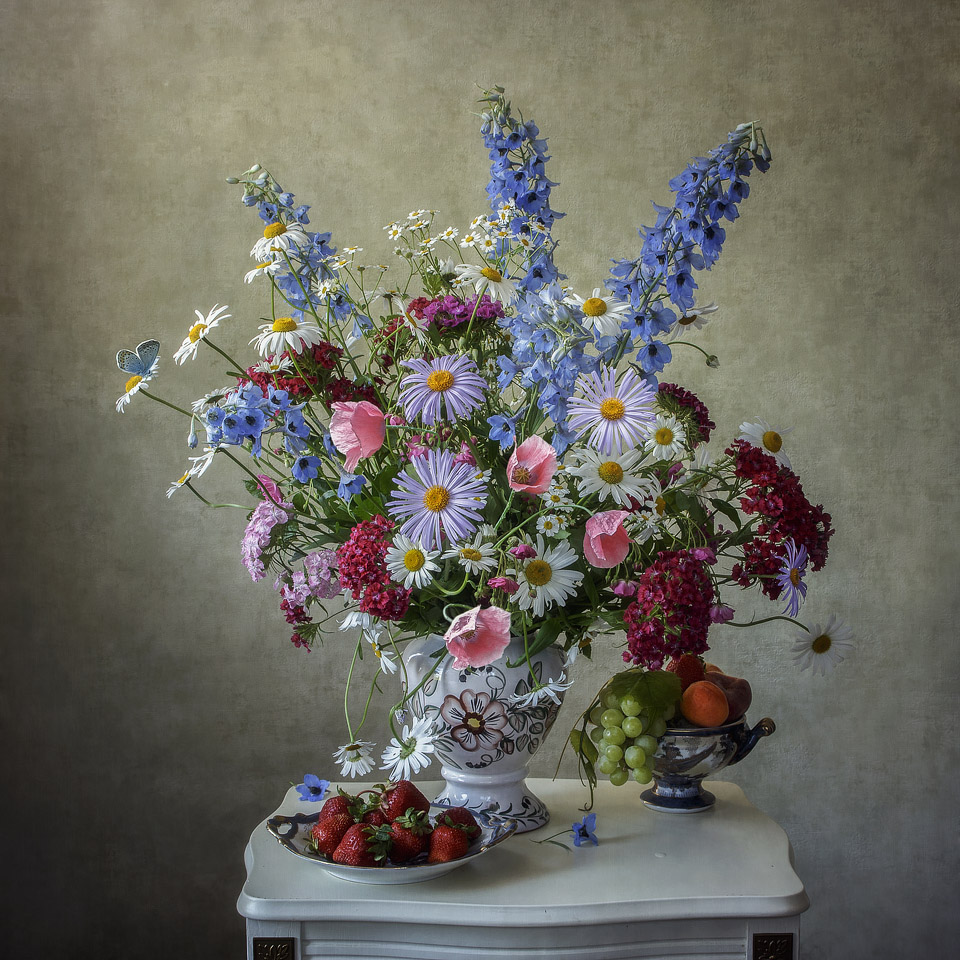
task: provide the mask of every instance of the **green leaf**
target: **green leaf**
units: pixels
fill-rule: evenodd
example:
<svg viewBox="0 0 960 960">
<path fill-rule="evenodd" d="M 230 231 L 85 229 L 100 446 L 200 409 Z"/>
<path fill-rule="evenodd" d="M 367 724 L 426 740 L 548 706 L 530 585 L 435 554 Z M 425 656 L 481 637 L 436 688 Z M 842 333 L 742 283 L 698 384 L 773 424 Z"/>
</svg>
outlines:
<svg viewBox="0 0 960 960">
<path fill-rule="evenodd" d="M 741 526 L 741 521 L 740 514 L 732 504 L 724 500 L 717 498 L 711 498 L 710 501 L 717 511 L 723 514 L 734 523 L 738 530 Z"/>
</svg>

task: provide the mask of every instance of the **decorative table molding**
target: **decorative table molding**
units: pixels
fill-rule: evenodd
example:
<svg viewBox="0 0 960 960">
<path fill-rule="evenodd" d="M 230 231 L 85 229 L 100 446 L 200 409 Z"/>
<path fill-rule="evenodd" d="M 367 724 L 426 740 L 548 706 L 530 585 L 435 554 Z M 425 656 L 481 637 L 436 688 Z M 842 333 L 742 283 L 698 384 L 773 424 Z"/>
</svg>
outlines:
<svg viewBox="0 0 960 960">
<path fill-rule="evenodd" d="M 247 959 L 453 960 L 460 958 L 511 960 L 548 956 L 562 960 L 639 960 L 643 958 L 738 958 L 742 960 L 798 960 L 800 915 L 810 903 L 793 867 L 791 846 L 781 827 L 750 804 L 738 786 L 710 781 L 718 803 L 709 811 L 691 815 L 666 814 L 645 809 L 636 788 L 600 783 L 596 800 L 598 847 L 586 846 L 569 851 L 530 840 L 550 835 L 580 819 L 588 793 L 576 780 L 531 780 L 531 786 L 550 808 L 553 821 L 541 830 L 514 837 L 484 857 L 436 880 L 404 885 L 368 885 L 341 881 L 283 849 L 261 823 L 253 832 L 244 854 L 248 877 L 238 900 L 238 912 L 247 919 Z M 287 815 L 319 809 L 317 805 L 300 801 L 292 787 L 275 813 Z M 428 796 L 442 787 L 441 782 L 419 784 Z"/>
</svg>

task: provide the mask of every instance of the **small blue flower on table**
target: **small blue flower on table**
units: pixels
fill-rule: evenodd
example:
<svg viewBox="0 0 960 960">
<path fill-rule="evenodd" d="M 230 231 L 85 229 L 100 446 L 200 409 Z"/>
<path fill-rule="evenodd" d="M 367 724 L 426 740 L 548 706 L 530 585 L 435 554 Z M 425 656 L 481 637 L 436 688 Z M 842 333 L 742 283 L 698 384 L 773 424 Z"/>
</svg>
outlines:
<svg viewBox="0 0 960 960">
<path fill-rule="evenodd" d="M 594 832 L 596 824 L 596 813 L 590 813 L 583 817 L 581 821 L 573 824 L 571 828 L 573 842 L 576 847 L 578 847 L 587 840 L 596 846 L 599 842 L 597 837 Z"/>
<path fill-rule="evenodd" d="M 315 802 L 323 800 L 330 785 L 328 780 L 321 779 L 312 774 L 305 774 L 303 783 L 296 785 L 296 789 L 298 793 L 299 797 L 302 801 Z"/>
</svg>

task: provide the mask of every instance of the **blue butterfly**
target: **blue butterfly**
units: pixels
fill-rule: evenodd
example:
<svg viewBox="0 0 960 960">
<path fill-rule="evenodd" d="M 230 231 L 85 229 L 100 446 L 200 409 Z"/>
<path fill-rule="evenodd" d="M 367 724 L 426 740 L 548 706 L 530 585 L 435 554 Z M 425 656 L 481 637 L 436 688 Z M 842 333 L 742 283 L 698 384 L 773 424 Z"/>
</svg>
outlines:
<svg viewBox="0 0 960 960">
<path fill-rule="evenodd" d="M 152 370 L 157 360 L 160 348 L 159 341 L 151 339 L 140 343 L 136 349 L 136 353 L 128 350 L 120 350 L 117 354 L 117 365 L 120 370 L 141 377 L 146 377 Z"/>
</svg>

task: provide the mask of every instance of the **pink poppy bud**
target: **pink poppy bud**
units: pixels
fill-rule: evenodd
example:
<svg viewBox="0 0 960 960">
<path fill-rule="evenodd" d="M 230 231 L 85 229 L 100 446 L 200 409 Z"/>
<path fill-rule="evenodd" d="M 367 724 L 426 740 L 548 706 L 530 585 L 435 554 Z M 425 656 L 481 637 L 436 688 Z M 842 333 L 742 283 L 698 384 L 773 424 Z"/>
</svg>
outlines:
<svg viewBox="0 0 960 960">
<path fill-rule="evenodd" d="M 510 578 L 504 577 L 494 577 L 487 580 L 487 586 L 492 588 L 501 590 L 510 595 L 514 594 L 519 588 L 518 582 Z"/>
<path fill-rule="evenodd" d="M 635 582 L 624 580 L 620 580 L 615 583 L 612 588 L 613 593 L 620 597 L 631 597 L 636 595 L 638 587 Z"/>
<path fill-rule="evenodd" d="M 537 556 L 537 552 L 531 545 L 525 544 L 521 544 L 507 550 L 511 555 L 520 560 L 531 559 Z"/>
<path fill-rule="evenodd" d="M 453 462 L 455 464 L 465 463 L 471 466 L 476 466 L 477 464 L 469 445 L 464 440 L 461 443 L 460 453 L 454 457 Z"/>
<path fill-rule="evenodd" d="M 495 606 L 484 608 L 478 606 L 456 617 L 452 622 L 445 635 L 446 648 L 455 658 L 453 665 L 456 669 L 485 666 L 499 659 L 510 640 L 510 612 Z"/>
<path fill-rule="evenodd" d="M 711 623 L 726 623 L 733 619 L 735 611 L 730 606 L 714 604 L 710 608 L 709 615 Z"/>
<path fill-rule="evenodd" d="M 358 402 L 336 402 L 332 404 L 334 412 L 330 425 L 331 438 L 337 450 L 345 455 L 345 470 L 351 473 L 355 470 L 360 459 L 370 457 L 383 445 L 385 437 L 385 416 L 377 406 L 367 400 Z"/>
<path fill-rule="evenodd" d="M 538 436 L 532 436 L 515 448 L 508 462 L 506 473 L 509 487 L 514 490 L 535 494 L 541 494 L 547 491 L 557 468 L 557 458 L 553 446 Z"/>
<path fill-rule="evenodd" d="M 628 553 L 632 542 L 623 525 L 623 519 L 630 515 L 628 511 L 614 510 L 600 513 L 590 518 L 585 524 L 586 534 L 583 545 L 585 557 L 594 566 L 600 568 L 613 568 L 624 560 Z"/>
<path fill-rule="evenodd" d="M 690 552 L 694 558 L 709 565 L 713 565 L 718 561 L 715 553 L 710 547 L 702 547 L 700 548 L 695 548 Z"/>
</svg>

